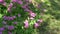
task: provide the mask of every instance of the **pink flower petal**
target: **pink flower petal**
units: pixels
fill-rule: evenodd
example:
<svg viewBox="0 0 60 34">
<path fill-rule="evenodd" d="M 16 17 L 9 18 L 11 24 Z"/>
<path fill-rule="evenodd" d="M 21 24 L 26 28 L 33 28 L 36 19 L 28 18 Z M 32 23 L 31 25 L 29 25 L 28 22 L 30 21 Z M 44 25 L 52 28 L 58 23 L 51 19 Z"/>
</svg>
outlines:
<svg viewBox="0 0 60 34">
<path fill-rule="evenodd" d="M 40 25 L 37 23 L 35 23 L 34 26 L 36 28 Z"/>
</svg>

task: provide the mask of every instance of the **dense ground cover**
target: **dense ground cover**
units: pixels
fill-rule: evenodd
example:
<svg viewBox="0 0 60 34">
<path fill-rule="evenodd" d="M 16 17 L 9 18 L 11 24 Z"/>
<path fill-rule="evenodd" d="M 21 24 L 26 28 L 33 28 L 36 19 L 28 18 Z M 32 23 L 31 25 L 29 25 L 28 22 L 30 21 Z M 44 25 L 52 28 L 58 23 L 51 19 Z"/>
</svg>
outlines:
<svg viewBox="0 0 60 34">
<path fill-rule="evenodd" d="M 0 0 L 0 34 L 60 34 L 60 0 Z"/>
</svg>

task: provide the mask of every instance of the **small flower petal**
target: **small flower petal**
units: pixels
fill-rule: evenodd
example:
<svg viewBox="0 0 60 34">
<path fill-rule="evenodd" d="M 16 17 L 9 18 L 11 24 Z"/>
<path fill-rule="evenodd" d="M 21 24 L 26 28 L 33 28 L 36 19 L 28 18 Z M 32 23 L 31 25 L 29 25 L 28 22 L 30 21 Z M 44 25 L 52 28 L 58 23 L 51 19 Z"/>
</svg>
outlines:
<svg viewBox="0 0 60 34">
<path fill-rule="evenodd" d="M 34 25 L 35 28 L 39 27 L 39 25 L 40 24 L 36 23 Z"/>
<path fill-rule="evenodd" d="M 0 34 L 2 34 L 2 32 L 0 32 Z"/>
<path fill-rule="evenodd" d="M 27 28 L 29 27 L 28 20 L 25 20 L 24 25 L 25 23 L 24 27 Z"/>
<path fill-rule="evenodd" d="M 5 29 L 3 26 L 1 29 L 0 27 L 0 31 L 4 31 Z"/>
<path fill-rule="evenodd" d="M 14 28 L 14 26 L 8 26 L 8 30 L 13 30 Z"/>
</svg>

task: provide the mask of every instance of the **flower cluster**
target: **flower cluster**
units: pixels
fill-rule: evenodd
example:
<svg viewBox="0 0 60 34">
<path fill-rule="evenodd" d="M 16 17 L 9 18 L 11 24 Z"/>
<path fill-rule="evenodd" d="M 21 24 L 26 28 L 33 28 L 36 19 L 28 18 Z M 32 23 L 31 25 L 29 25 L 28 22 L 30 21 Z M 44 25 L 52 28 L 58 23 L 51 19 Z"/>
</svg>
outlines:
<svg viewBox="0 0 60 34">
<path fill-rule="evenodd" d="M 38 15 L 36 13 L 31 10 L 30 11 L 29 3 L 30 5 L 32 0 L 23 0 L 25 1 L 21 0 L 11 0 L 11 1 L 8 5 L 4 0 L 0 0 L 0 4 L 5 5 L 3 6 L 7 7 L 7 13 L 11 14 L 9 16 L 6 15 L 6 13 L 3 17 L 2 25 L 3 23 L 4 25 L 4 27 L 1 27 L 0 30 L 0 34 L 2 34 L 2 30 L 3 32 L 6 28 L 8 30 L 8 34 L 12 34 L 12 30 L 16 29 L 15 28 L 15 26 L 13 25 L 6 24 L 10 21 L 13 21 L 15 22 L 12 23 L 16 25 L 17 24 L 19 23 L 16 21 L 13 20 L 15 20 L 20 19 L 18 18 L 23 17 L 22 14 L 22 13 L 21 14 L 17 11 L 18 12 L 13 12 L 12 9 L 14 5 L 14 3 L 19 4 L 20 7 L 18 8 L 21 8 L 25 11 L 21 11 L 23 12 L 27 12 L 29 14 L 27 15 L 29 19 L 25 20 L 24 23 L 24 28 L 29 28 L 29 20 L 34 20 L 34 18 Z M 38 28 L 41 22 L 44 22 L 42 21 L 44 20 L 41 19 L 37 20 L 37 22 L 33 24 L 35 28 Z M 13 14 L 15 13 L 18 15 L 10 16 L 12 14 Z M 16 8 L 16 7 L 15 6 L 15 8 Z M 19 14 L 17 14 L 17 13 L 18 13 Z"/>
<path fill-rule="evenodd" d="M 17 17 L 15 16 L 11 16 L 13 17 L 7 16 L 3 16 L 3 19 L 6 20 L 13 20 Z"/>
</svg>

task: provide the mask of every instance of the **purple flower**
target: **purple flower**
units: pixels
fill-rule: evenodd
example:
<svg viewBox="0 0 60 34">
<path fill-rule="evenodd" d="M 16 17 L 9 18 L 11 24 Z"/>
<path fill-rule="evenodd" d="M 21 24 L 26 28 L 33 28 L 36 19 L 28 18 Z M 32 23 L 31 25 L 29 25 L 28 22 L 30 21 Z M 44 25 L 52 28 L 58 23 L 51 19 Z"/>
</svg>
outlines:
<svg viewBox="0 0 60 34">
<path fill-rule="evenodd" d="M 9 17 L 8 21 L 9 20 L 14 20 L 14 18 L 13 17 Z"/>
<path fill-rule="evenodd" d="M 28 3 L 24 5 L 23 4 L 22 8 L 26 9 L 28 5 Z"/>
<path fill-rule="evenodd" d="M 27 28 L 29 27 L 28 20 L 25 20 L 24 25 L 25 23 L 24 27 Z"/>
<path fill-rule="evenodd" d="M 4 16 L 3 16 L 3 19 L 6 20 L 12 20 L 16 17 L 12 18 L 14 17 Z"/>
<path fill-rule="evenodd" d="M 18 14 L 18 18 L 19 17 L 22 15 Z"/>
<path fill-rule="evenodd" d="M 1 23 L 6 24 L 8 24 L 4 21 Z"/>
<path fill-rule="evenodd" d="M 12 32 L 8 31 L 8 34 L 12 34 Z"/>
<path fill-rule="evenodd" d="M 14 28 L 14 26 L 8 26 L 8 30 L 13 30 Z"/>
<path fill-rule="evenodd" d="M 14 24 L 17 24 L 17 22 L 14 22 Z"/>
<path fill-rule="evenodd" d="M 8 17 L 7 16 L 3 16 L 4 21 L 5 20 L 8 20 Z"/>
<path fill-rule="evenodd" d="M 0 34 L 2 34 L 2 32 L 0 32 Z"/>
<path fill-rule="evenodd" d="M 39 27 L 39 25 L 40 24 L 36 23 L 34 25 L 35 28 Z"/>
<path fill-rule="evenodd" d="M 0 27 L 0 31 L 4 31 L 5 29 L 3 26 L 1 29 Z"/>
<path fill-rule="evenodd" d="M 17 17 L 15 16 L 11 16 L 15 19 Z"/>
</svg>

